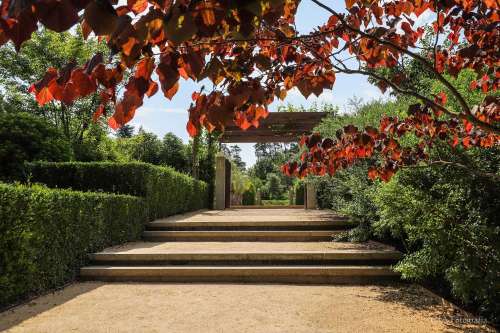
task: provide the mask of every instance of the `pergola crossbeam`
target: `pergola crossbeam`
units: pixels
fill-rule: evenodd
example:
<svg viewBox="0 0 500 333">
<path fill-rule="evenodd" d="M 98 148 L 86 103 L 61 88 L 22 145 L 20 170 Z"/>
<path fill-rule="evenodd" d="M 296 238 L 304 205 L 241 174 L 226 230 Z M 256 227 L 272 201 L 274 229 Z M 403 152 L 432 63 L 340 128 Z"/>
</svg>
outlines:
<svg viewBox="0 0 500 333">
<path fill-rule="evenodd" d="M 271 112 L 266 119 L 261 119 L 258 129 L 253 127 L 246 130 L 243 130 L 233 124 L 228 124 L 219 140 L 223 143 L 250 143 L 255 142 L 260 143 L 283 142 L 297 142 L 303 134 L 310 134 L 312 131 L 327 114 L 323 112 Z"/>
</svg>

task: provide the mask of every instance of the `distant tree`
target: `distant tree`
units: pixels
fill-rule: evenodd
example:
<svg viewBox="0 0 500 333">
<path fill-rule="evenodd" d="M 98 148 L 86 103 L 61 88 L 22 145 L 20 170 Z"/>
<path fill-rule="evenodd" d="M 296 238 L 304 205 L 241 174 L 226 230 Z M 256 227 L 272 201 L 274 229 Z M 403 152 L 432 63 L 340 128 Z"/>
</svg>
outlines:
<svg viewBox="0 0 500 333">
<path fill-rule="evenodd" d="M 237 167 L 241 170 L 245 170 L 246 166 L 246 165 L 245 161 L 244 163 L 241 157 L 241 148 L 237 145 L 232 145 L 230 148 L 230 153 L 232 161 L 234 162 Z"/>
<path fill-rule="evenodd" d="M 282 105 L 278 106 L 278 112 L 326 112 L 336 116 L 339 112 L 339 108 L 335 105 L 330 103 L 320 103 L 314 102 L 307 108 L 302 105 L 297 106 L 289 103 L 286 105 Z"/>
<path fill-rule="evenodd" d="M 50 161 L 68 161 L 72 156 L 72 151 L 69 143 L 59 130 L 51 124 L 43 119 L 34 115 L 23 112 L 19 112 L 15 114 L 0 112 L 0 179 L 5 180 L 14 179 L 22 175 L 23 166 L 24 162 L 29 161 L 41 160 Z"/>
<path fill-rule="evenodd" d="M 298 153 L 298 145 L 295 143 L 290 144 L 270 143 L 258 143 L 254 145 L 257 162 L 249 169 L 249 174 L 254 177 L 258 178 L 266 183 L 268 174 L 273 173 L 278 175 L 284 188 L 292 185 L 292 179 L 281 172 L 280 169 L 283 164 Z M 263 197 L 266 197 L 265 193 Z"/>
<path fill-rule="evenodd" d="M 181 139 L 172 133 L 167 133 L 164 137 L 162 143 L 160 154 L 160 163 L 163 164 L 168 165 L 174 168 L 179 171 L 184 172 L 188 172 L 188 159 L 186 151 L 186 148 Z"/>
<path fill-rule="evenodd" d="M 119 138 L 131 138 L 134 134 L 134 127 L 131 125 L 127 124 L 123 126 L 116 131 L 116 136 Z"/>
<path fill-rule="evenodd" d="M 281 179 L 279 175 L 275 173 L 271 173 L 267 175 L 267 180 L 266 185 L 267 191 L 269 194 L 269 198 L 272 199 L 281 199 L 284 193 L 282 184 L 281 183 Z"/>
<path fill-rule="evenodd" d="M 242 160 L 241 155 L 241 148 L 237 145 L 233 145 L 229 146 L 224 144 L 220 146 L 222 151 L 226 156 L 226 157 L 232 161 L 235 165 L 237 167 L 241 170 L 245 170 L 246 166 L 246 163 Z"/>
<path fill-rule="evenodd" d="M 118 144 L 119 148 L 128 158 L 130 160 L 140 161 L 153 164 L 159 165 L 161 161 L 160 155 L 162 147 L 162 141 L 153 133 L 147 132 L 141 127 L 136 135 L 131 138 L 118 139 Z"/>
</svg>

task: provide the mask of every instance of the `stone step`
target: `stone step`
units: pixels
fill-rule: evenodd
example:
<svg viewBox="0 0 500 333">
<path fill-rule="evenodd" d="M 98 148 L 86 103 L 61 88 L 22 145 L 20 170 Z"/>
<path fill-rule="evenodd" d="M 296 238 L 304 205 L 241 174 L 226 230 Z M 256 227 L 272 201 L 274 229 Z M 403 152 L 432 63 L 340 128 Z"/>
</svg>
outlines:
<svg viewBox="0 0 500 333">
<path fill-rule="evenodd" d="M 146 230 L 161 230 L 165 231 L 170 230 L 176 231 L 213 230 L 218 230 L 222 231 L 227 230 L 344 230 L 354 225 L 347 219 L 340 218 L 332 221 L 324 220 L 266 220 L 261 220 L 213 221 L 162 221 L 162 220 L 151 222 L 146 225 Z"/>
<path fill-rule="evenodd" d="M 202 252 L 198 251 L 182 252 L 145 252 L 141 253 L 117 252 L 101 252 L 90 255 L 90 259 L 93 264 L 100 265 L 207 265 L 285 265 L 291 264 L 310 265 L 352 265 L 378 265 L 383 264 L 387 265 L 392 264 L 401 258 L 400 252 L 391 250 L 335 250 L 331 251 L 302 251 L 246 252 L 229 251 L 219 252 Z"/>
<path fill-rule="evenodd" d="M 131 267 L 117 266 L 90 266 L 80 269 L 80 277 L 85 280 L 116 281 L 167 282 L 249 282 L 272 283 L 329 283 L 352 284 L 381 282 L 398 279 L 398 274 L 388 266 L 135 266 Z"/>
<path fill-rule="evenodd" d="M 254 209 L 290 209 L 303 210 L 305 209 L 304 205 L 253 205 L 233 205 L 232 204 L 231 209 L 238 209 L 242 210 L 247 209 L 249 210 Z"/>
<path fill-rule="evenodd" d="M 279 231 L 271 231 L 265 230 L 253 231 L 244 230 L 242 231 L 145 231 L 142 238 L 147 241 L 195 241 L 199 242 L 204 241 L 230 242 L 241 241 L 277 241 L 286 242 L 295 241 L 299 242 L 318 241 L 324 241 L 331 240 L 333 235 L 340 232 L 331 230 L 326 231 L 322 230 L 307 230 L 291 231 L 287 230 Z"/>
</svg>

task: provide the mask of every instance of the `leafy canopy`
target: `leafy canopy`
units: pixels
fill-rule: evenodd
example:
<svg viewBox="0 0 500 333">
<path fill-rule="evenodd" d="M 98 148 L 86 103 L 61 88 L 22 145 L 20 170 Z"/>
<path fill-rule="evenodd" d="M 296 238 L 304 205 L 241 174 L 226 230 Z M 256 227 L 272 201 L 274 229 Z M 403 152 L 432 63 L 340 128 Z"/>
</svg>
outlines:
<svg viewBox="0 0 500 333">
<path fill-rule="evenodd" d="M 495 92 L 500 79 L 498 49 L 500 44 L 499 5 L 498 0 L 345 0 L 345 11 L 339 12 L 318 0 L 309 0 L 331 14 L 329 20 L 307 35 L 300 35 L 295 28 L 295 15 L 300 0 L 128 0 L 126 5 L 119 5 L 113 0 L 4 0 L 0 9 L 0 42 L 12 41 L 18 50 L 40 23 L 51 30 L 62 32 L 80 22 L 84 36 L 94 34 L 105 40 L 113 55 L 118 55 L 120 60 L 108 62 L 99 52 L 82 65 L 71 62 L 61 68 L 49 68 L 43 78 L 29 88 L 41 105 L 53 100 L 70 105 L 77 99 L 99 91 L 101 103 L 94 114 L 96 119 L 103 114 L 108 103 L 115 104 L 115 111 L 109 122 L 111 127 L 118 128 L 130 121 L 146 96 L 151 97 L 160 90 L 169 100 L 177 93 L 180 77 L 197 81 L 212 80 L 213 90 L 193 92 L 187 131 L 194 136 L 203 128 L 223 130 L 226 123 L 233 121 L 243 129 L 259 125 L 259 119 L 268 116 L 267 106 L 277 98 L 285 98 L 289 90 L 296 87 L 306 97 L 332 88 L 337 73 L 360 74 L 373 78 L 381 89 L 415 97 L 419 102 L 411 106 L 407 119 L 384 118 L 378 128 L 371 127 L 363 129 L 348 126 L 333 139 L 314 135 L 303 140 L 309 151 L 303 158 L 303 163 L 291 163 L 283 168 L 286 173 L 299 175 L 333 173 L 360 158 L 365 158 L 377 152 L 383 157 L 384 162 L 370 170 L 370 176 L 389 179 L 400 166 L 415 163 L 426 158 L 426 148 L 432 141 L 449 139 L 452 145 L 491 147 L 499 142 L 499 97 L 489 96 L 480 105 L 470 106 L 444 74 L 455 76 L 465 69 L 471 69 L 478 75 L 469 88 Z M 379 72 L 383 68 L 394 68 L 406 58 L 415 59 L 426 72 L 443 84 L 444 91 L 434 95 L 421 93 L 402 84 L 408 79 L 405 71 Z M 429 11 L 434 19 L 432 26 L 438 36 L 429 47 L 420 47 L 425 28 L 416 19 Z M 422 139 L 420 145 L 408 150 L 401 149 L 398 138 L 408 131 Z M 125 84 L 125 93 L 118 99 L 116 88 L 124 79 L 124 73 L 128 68 L 134 71 Z M 460 111 L 447 108 L 448 95 L 459 101 Z M 152 79 L 155 71 L 159 82 Z"/>
</svg>

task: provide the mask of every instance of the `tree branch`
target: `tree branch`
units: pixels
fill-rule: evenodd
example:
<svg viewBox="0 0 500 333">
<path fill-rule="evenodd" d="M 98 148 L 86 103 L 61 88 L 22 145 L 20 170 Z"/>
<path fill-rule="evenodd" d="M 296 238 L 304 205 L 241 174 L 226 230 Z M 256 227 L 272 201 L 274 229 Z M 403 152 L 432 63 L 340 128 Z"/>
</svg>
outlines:
<svg viewBox="0 0 500 333">
<path fill-rule="evenodd" d="M 482 178 L 486 178 L 497 182 L 500 181 L 500 174 L 498 174 L 487 172 L 480 171 L 476 168 L 470 167 L 460 163 L 448 161 L 440 160 L 436 160 L 434 161 L 428 161 L 425 165 L 417 166 L 404 166 L 401 168 L 425 168 L 433 166 L 450 166 L 458 168 L 466 171 L 471 174 Z"/>
<path fill-rule="evenodd" d="M 500 134 L 500 130 L 492 125 L 478 120 L 471 114 L 458 114 L 453 112 L 449 110 L 443 106 L 428 98 L 420 94 L 415 91 L 410 90 L 406 90 L 398 86 L 388 79 L 382 76 L 372 72 L 360 70 L 347 69 L 344 64 L 344 68 L 339 67 L 333 64 L 331 65 L 338 71 L 348 74 L 359 74 L 372 77 L 385 83 L 397 92 L 401 94 L 407 95 L 415 97 L 419 99 L 428 105 L 437 109 L 453 117 L 457 117 L 461 119 L 464 119 L 478 126 L 483 129 L 493 133 Z"/>
<path fill-rule="evenodd" d="M 317 0 L 310 0 L 320 7 L 326 10 L 337 17 L 342 24 L 349 30 L 364 37 L 371 39 L 379 43 L 390 47 L 398 51 L 406 54 L 422 63 L 424 66 L 426 68 L 435 75 L 438 80 L 445 85 L 450 92 L 456 97 L 465 113 L 472 116 L 471 111 L 467 103 L 463 97 L 453 85 L 449 81 L 445 79 L 443 75 L 436 71 L 435 66 L 430 63 L 423 57 L 411 51 L 406 48 L 403 48 L 389 41 L 382 39 L 353 27 L 346 22 L 343 15 L 341 15 L 330 7 L 324 4 Z"/>
</svg>

